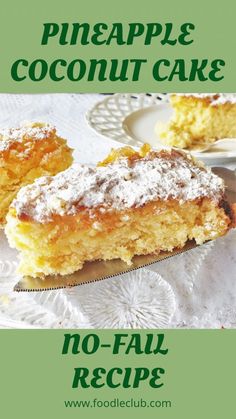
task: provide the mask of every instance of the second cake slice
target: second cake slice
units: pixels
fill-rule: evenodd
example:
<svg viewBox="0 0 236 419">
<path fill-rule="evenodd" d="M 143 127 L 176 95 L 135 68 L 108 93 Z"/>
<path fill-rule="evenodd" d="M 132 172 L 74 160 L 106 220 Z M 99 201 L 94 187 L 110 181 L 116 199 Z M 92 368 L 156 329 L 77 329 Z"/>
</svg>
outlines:
<svg viewBox="0 0 236 419">
<path fill-rule="evenodd" d="M 54 175 L 70 166 L 72 162 L 72 150 L 67 145 L 66 141 L 58 136 L 55 127 L 42 123 L 31 123 L 17 128 L 5 129 L 0 131 L 0 226 L 4 224 L 7 212 L 12 201 L 21 187 L 31 183 L 37 178 L 46 175 Z"/>
</svg>

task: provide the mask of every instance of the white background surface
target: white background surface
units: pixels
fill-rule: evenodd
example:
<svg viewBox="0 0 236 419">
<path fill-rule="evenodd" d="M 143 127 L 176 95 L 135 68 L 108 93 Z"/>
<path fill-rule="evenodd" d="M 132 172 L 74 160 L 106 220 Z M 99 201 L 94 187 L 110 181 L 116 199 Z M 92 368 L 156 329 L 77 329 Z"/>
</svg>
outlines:
<svg viewBox="0 0 236 419">
<path fill-rule="evenodd" d="M 235 231 L 225 237 L 181 255 L 159 263 L 150 267 L 146 270 L 75 288 L 71 290 L 39 293 L 17 294 L 12 292 L 12 286 L 16 280 L 14 272 L 17 260 L 15 252 L 9 250 L 2 232 L 0 236 L 0 327 L 101 327 L 188 327 L 207 328 L 236 327 L 236 261 L 235 252 L 236 236 Z M 75 160 L 87 164 L 94 164 L 108 153 L 112 147 L 119 147 L 118 143 L 98 135 L 88 127 L 84 114 L 99 100 L 104 98 L 100 95 L 61 95 L 0 95 L 0 126 L 10 126 L 19 124 L 22 120 L 34 120 L 54 123 L 59 132 L 75 150 Z M 231 168 L 236 165 L 230 163 Z"/>
</svg>

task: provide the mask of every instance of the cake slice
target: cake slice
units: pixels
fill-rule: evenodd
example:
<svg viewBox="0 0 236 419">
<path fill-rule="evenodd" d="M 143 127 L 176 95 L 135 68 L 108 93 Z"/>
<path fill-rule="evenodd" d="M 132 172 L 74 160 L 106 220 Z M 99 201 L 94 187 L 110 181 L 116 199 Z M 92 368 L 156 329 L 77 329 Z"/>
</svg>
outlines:
<svg viewBox="0 0 236 419">
<path fill-rule="evenodd" d="M 5 218 L 9 208 L 10 204 L 22 186 L 32 183 L 35 179 L 44 175 L 53 175 L 68 168 L 72 162 L 72 150 L 67 146 L 66 141 L 58 136 L 55 128 L 47 124 L 41 123 L 30 123 L 19 128 L 15 128 L 0 130 L 0 225 L 2 226 L 5 222 Z"/>
<path fill-rule="evenodd" d="M 20 263 L 19 270 L 23 275 L 40 276 L 51 274 L 68 274 L 80 269 L 86 261 L 120 259 L 130 264 L 134 255 L 140 255 L 163 251 L 171 251 L 175 248 L 182 248 L 188 240 L 194 239 L 199 244 L 223 235 L 235 224 L 233 208 L 225 201 L 223 180 L 183 152 L 171 151 L 154 152 L 145 146 L 138 152 L 128 147 L 114 151 L 98 166 L 93 168 L 75 163 L 71 168 L 53 177 L 44 177 L 21 189 L 11 206 L 7 219 L 6 232 L 10 245 L 20 250 Z"/>
<path fill-rule="evenodd" d="M 174 94 L 170 95 L 170 102 L 173 108 L 174 113 L 170 121 L 166 124 L 158 122 L 156 126 L 156 133 L 164 144 L 185 149 L 201 149 L 204 145 L 215 142 L 216 140 L 224 138 L 236 138 L 236 94 L 199 94 L 191 93 L 189 94 Z"/>
</svg>

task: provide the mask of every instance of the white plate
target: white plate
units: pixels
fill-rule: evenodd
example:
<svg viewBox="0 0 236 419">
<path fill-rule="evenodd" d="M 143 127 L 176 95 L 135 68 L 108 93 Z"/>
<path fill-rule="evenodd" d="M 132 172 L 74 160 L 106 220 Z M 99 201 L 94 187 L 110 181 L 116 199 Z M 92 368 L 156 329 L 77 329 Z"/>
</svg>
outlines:
<svg viewBox="0 0 236 419">
<path fill-rule="evenodd" d="M 154 127 L 158 121 L 167 122 L 170 118 L 173 112 L 169 102 L 169 95 L 156 93 L 154 94 L 146 94 L 117 94 L 106 97 L 103 101 L 96 104 L 87 114 L 87 120 L 90 126 L 98 133 L 126 145 L 130 145 L 135 147 L 140 146 L 144 143 L 147 142 L 157 149 L 169 148 L 162 144 L 160 140 L 155 133 Z M 213 165 L 236 160 L 236 141 L 231 139 L 225 143 L 213 146 L 207 152 L 192 152 L 193 155 L 207 163 Z"/>
</svg>

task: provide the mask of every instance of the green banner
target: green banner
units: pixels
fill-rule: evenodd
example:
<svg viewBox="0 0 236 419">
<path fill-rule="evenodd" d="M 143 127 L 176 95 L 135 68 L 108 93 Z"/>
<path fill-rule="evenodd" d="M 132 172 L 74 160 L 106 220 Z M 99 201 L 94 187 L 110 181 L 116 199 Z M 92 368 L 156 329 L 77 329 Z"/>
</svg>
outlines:
<svg viewBox="0 0 236 419">
<path fill-rule="evenodd" d="M 185 92 L 191 91 L 200 92 L 232 92 L 236 69 L 235 44 L 235 4 L 234 0 L 199 2 L 189 2 L 188 0 L 170 1 L 147 0 L 143 2 L 121 0 L 117 3 L 107 0 L 96 2 L 89 0 L 85 1 L 71 0 L 67 3 L 43 0 L 36 2 L 24 0 L 13 4 L 2 0 L 0 32 L 1 45 L 0 66 L 0 91 L 13 93 L 72 92 L 176 91 Z"/>
<path fill-rule="evenodd" d="M 146 331 L 129 331 L 125 330 L 109 331 L 68 331 L 64 330 L 48 331 L 2 331 L 0 332 L 1 340 L 1 373 L 0 377 L 1 389 L 1 415 L 8 418 L 19 417 L 39 419 L 43 417 L 72 418 L 118 418 L 122 417 L 151 418 L 190 418 L 209 417 L 214 418 L 233 417 L 235 389 L 235 332 L 227 330 L 209 331 L 192 330 Z"/>
</svg>

